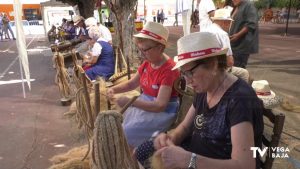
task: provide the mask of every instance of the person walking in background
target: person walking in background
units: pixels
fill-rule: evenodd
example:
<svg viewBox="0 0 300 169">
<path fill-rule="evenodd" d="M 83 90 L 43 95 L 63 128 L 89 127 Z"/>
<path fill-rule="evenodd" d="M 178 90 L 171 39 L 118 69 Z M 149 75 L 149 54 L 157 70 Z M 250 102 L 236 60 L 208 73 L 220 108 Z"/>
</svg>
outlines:
<svg viewBox="0 0 300 169">
<path fill-rule="evenodd" d="M 10 22 L 8 17 L 6 13 L 4 13 L 3 16 L 2 20 L 3 26 L 3 30 L 5 37 L 5 39 L 10 39 L 10 34 L 9 36 L 8 29 L 12 35 L 14 41 L 15 40 L 17 39 L 14 37 L 14 34 L 9 23 Z"/>
<path fill-rule="evenodd" d="M 161 20 L 160 15 L 159 9 L 158 11 L 157 9 L 156 19 L 157 17 L 157 21 L 159 24 Z"/>
<path fill-rule="evenodd" d="M 173 26 L 178 26 L 178 13 L 175 13 L 175 20 L 173 24 Z"/>
<path fill-rule="evenodd" d="M 192 13 L 191 20 L 192 25 L 191 23 L 191 28 L 195 28 L 197 24 L 198 26 L 199 22 L 199 12 L 196 8 L 195 11 Z"/>
<path fill-rule="evenodd" d="M 244 0 L 233 0 L 234 9 L 231 16 L 234 21 L 231 26 L 229 34 L 230 36 L 230 40 L 233 53 L 234 61 L 234 66 L 239 67 L 246 68 L 248 60 L 250 54 L 257 53 L 258 53 L 258 16 L 257 11 L 255 7 L 250 1 Z"/>
<path fill-rule="evenodd" d="M 1 42 L 3 39 L 3 35 L 2 37 L 3 33 L 3 25 L 2 21 L 3 15 L 1 11 L 0 14 L 0 32 Z"/>
<path fill-rule="evenodd" d="M 161 24 L 164 24 L 165 16 L 163 9 L 161 9 L 161 11 L 159 15 Z"/>
</svg>

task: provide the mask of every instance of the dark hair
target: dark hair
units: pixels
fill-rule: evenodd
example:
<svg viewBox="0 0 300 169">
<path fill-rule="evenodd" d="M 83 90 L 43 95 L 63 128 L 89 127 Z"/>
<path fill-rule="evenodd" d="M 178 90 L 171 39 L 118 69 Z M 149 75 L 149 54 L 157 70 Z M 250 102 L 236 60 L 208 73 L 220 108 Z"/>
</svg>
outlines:
<svg viewBox="0 0 300 169">
<path fill-rule="evenodd" d="M 218 69 L 222 71 L 225 71 L 227 68 L 227 58 L 226 54 L 221 54 L 223 55 L 218 55 L 213 57 L 209 57 L 204 59 L 197 60 L 196 63 L 199 64 L 203 64 L 205 68 L 209 68 L 210 67 L 210 63 L 215 60 L 217 60 L 218 64 Z"/>
</svg>

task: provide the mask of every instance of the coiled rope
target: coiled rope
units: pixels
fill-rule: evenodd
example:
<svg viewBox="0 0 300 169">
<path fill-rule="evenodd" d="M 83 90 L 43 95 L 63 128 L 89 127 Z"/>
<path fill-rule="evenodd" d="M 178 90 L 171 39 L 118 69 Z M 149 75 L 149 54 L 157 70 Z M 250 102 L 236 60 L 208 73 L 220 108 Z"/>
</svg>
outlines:
<svg viewBox="0 0 300 169">
<path fill-rule="evenodd" d="M 98 114 L 95 124 L 94 135 L 93 139 L 92 159 L 93 168 L 98 169 L 138 169 L 138 165 L 136 161 L 132 157 L 129 147 L 124 135 L 122 126 L 121 124 L 123 119 L 121 114 L 114 111 L 105 111 L 107 112 L 102 112 Z"/>
</svg>

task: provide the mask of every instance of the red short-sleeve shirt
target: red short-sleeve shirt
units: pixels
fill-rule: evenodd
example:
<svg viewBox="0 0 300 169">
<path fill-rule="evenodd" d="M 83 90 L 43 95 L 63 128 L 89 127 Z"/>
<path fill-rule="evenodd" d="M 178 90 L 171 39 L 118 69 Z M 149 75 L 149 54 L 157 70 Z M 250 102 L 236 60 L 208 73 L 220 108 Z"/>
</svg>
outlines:
<svg viewBox="0 0 300 169">
<path fill-rule="evenodd" d="M 171 69 L 175 66 L 175 62 L 171 59 L 168 59 L 161 67 L 157 69 L 153 69 L 151 66 L 150 62 L 146 61 L 138 68 L 138 72 L 140 76 L 140 86 L 143 92 L 144 93 L 151 96 L 156 97 L 157 97 L 161 84 L 162 85 L 173 87 L 172 88 L 171 98 L 178 95 L 173 86 L 174 81 L 179 77 L 179 71 L 177 70 L 172 71 Z"/>
</svg>

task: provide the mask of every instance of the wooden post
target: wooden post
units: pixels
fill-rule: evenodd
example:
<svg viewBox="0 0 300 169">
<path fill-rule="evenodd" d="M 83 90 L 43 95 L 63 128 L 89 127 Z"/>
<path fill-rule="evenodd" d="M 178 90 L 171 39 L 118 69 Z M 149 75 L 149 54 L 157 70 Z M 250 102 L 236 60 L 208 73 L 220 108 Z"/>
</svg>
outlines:
<svg viewBox="0 0 300 169">
<path fill-rule="evenodd" d="M 96 113 L 97 115 L 100 111 L 100 85 L 101 84 L 97 83 L 95 85 L 95 107 Z"/>
<path fill-rule="evenodd" d="M 90 117 L 92 122 L 93 122 L 91 125 L 91 129 L 94 129 L 94 117 L 93 119 L 91 108 L 90 100 L 88 91 L 87 86 L 85 74 L 85 72 L 81 72 L 81 76 L 83 84 L 84 95 L 87 107 L 89 117 Z"/>
</svg>

